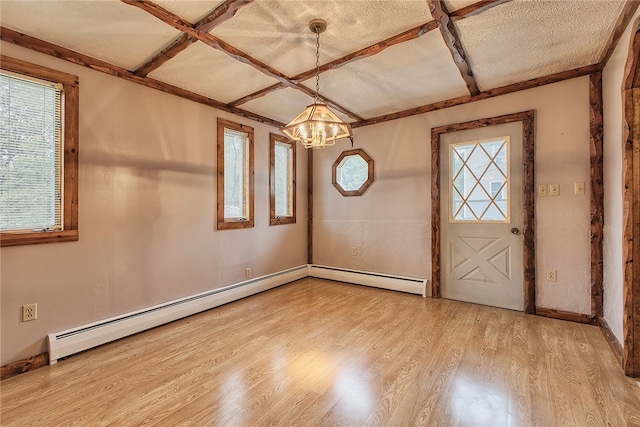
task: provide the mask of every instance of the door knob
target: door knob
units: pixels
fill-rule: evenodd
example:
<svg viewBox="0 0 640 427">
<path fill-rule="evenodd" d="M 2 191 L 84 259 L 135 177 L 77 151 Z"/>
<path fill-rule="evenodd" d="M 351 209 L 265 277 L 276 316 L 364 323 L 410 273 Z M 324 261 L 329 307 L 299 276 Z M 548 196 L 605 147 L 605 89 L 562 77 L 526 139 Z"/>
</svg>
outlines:
<svg viewBox="0 0 640 427">
<path fill-rule="evenodd" d="M 510 230 L 512 234 L 517 235 L 519 234 L 519 232 L 518 228 L 514 228 L 516 227 L 512 228 L 510 229 L 512 230 Z"/>
</svg>

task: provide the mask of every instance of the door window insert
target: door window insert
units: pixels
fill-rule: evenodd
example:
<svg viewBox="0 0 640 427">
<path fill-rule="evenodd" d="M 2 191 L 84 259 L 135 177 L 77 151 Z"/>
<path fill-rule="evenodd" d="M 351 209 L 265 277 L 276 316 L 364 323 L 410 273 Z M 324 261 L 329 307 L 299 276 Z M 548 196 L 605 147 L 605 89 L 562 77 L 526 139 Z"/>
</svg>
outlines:
<svg viewBox="0 0 640 427">
<path fill-rule="evenodd" d="M 450 172 L 450 222 L 510 222 L 509 183 L 509 136 L 484 140 L 451 144 L 449 148 Z"/>
</svg>

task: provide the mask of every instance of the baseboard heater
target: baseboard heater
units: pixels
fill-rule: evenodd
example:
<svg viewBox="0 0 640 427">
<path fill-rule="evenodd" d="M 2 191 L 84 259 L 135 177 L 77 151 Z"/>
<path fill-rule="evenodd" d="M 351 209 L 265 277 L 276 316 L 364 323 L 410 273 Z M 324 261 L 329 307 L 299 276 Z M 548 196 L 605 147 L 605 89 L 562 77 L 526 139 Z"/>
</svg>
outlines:
<svg viewBox="0 0 640 427">
<path fill-rule="evenodd" d="M 391 275 L 379 273 L 362 271 L 315 265 L 311 265 L 309 269 L 309 276 L 314 277 L 362 285 L 404 292 L 422 295 L 423 297 L 427 296 L 426 290 L 428 280 L 424 279 Z"/>
<path fill-rule="evenodd" d="M 207 310 L 308 276 L 308 266 L 304 265 L 276 273 L 256 278 L 225 287 L 182 298 L 137 311 L 118 316 L 64 331 L 48 335 L 49 353 L 49 363 L 54 364 L 61 358 L 134 334 L 157 326 Z"/>
</svg>

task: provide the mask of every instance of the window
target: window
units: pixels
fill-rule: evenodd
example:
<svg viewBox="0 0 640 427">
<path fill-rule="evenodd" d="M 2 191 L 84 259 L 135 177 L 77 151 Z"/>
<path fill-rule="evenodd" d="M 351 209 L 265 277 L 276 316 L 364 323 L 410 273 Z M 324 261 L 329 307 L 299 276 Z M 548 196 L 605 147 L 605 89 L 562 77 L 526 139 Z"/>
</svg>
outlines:
<svg viewBox="0 0 640 427">
<path fill-rule="evenodd" d="M 270 225 L 290 224 L 296 222 L 296 147 L 295 143 L 282 136 L 274 134 L 270 134 Z"/>
<path fill-rule="evenodd" d="M 450 162 L 450 178 L 449 189 L 451 196 L 450 222 L 509 222 L 509 172 L 508 157 L 510 138 L 505 136 L 500 138 L 451 144 L 449 148 Z"/>
<path fill-rule="evenodd" d="M 8 57 L 2 56 L 0 60 L 0 166 L 0 244 L 5 246 L 72 241 L 78 240 L 78 81 L 77 77 Z"/>
<path fill-rule="evenodd" d="M 253 128 L 222 119 L 218 119 L 217 152 L 217 230 L 244 228 L 250 228 L 254 226 L 254 187 Z"/>
<path fill-rule="evenodd" d="M 362 195 L 374 180 L 374 164 L 372 159 L 361 149 L 356 149 L 343 152 L 334 163 L 332 169 L 332 182 L 335 188 L 344 196 L 358 196 Z"/>
</svg>

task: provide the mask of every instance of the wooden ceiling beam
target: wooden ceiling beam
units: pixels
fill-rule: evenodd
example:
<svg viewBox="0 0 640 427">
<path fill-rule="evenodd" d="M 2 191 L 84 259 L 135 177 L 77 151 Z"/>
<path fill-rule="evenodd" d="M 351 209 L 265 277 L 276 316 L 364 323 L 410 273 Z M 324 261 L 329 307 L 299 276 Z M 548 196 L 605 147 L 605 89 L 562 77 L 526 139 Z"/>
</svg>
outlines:
<svg viewBox="0 0 640 427">
<path fill-rule="evenodd" d="M 320 73 L 339 68 L 354 61 L 378 54 L 387 48 L 394 45 L 415 39 L 437 28 L 437 22 L 431 21 L 413 28 L 374 44 L 324 64 L 319 67 Z M 298 83 L 309 79 L 316 75 L 316 68 L 312 68 L 291 78 L 292 81 Z"/>
<path fill-rule="evenodd" d="M 426 0 L 431 14 L 437 23 L 439 29 L 446 44 L 452 55 L 454 61 L 469 91 L 472 96 L 478 95 L 480 91 L 474 76 L 465 51 L 463 47 L 453 21 L 451 20 L 446 5 L 440 0 Z"/>
<path fill-rule="evenodd" d="M 638 27 L 634 29 L 634 34 L 632 34 L 632 38 L 633 42 L 630 48 L 632 53 L 630 53 L 628 62 L 625 67 L 625 81 L 623 82 L 625 89 L 640 88 L 640 71 L 637 67 L 633 68 L 633 58 L 640 58 L 640 37 L 636 36 L 640 33 L 640 22 Z"/>
<path fill-rule="evenodd" d="M 390 114 L 375 117 L 351 124 L 352 128 L 362 127 L 425 113 L 464 104 L 482 100 L 519 91 L 533 88 L 561 81 L 588 75 L 599 70 L 599 64 L 591 65 L 557 73 L 550 75 L 481 92 L 475 96 L 467 95 L 426 105 Z"/>
<path fill-rule="evenodd" d="M 393 36 L 374 44 L 336 59 L 320 66 L 320 73 L 339 68 L 354 61 L 376 55 L 391 46 L 416 39 L 429 32 L 438 28 L 437 22 L 432 20 Z M 452 20 L 460 20 L 480 13 L 502 4 L 508 3 L 513 0 L 483 0 L 451 13 L 450 16 Z M 312 68 L 291 78 L 294 82 L 299 83 L 315 76 L 316 72 L 316 68 Z"/>
<path fill-rule="evenodd" d="M 170 44 L 133 71 L 136 75 L 144 77 L 145 76 L 162 65 L 170 59 L 174 57 L 197 40 L 189 34 L 184 33 L 179 36 Z"/>
<path fill-rule="evenodd" d="M 374 44 L 324 64 L 319 67 L 320 73 L 339 68 L 352 62 L 357 60 L 366 58 L 377 54 L 389 47 L 416 39 L 429 32 L 438 28 L 437 22 L 433 20 L 400 33 Z M 507 3 L 513 0 L 482 0 L 451 13 L 451 19 L 456 20 L 463 19 L 470 16 L 476 15 L 499 5 Z M 281 89 L 290 86 L 282 84 L 276 84 L 234 101 L 228 105 L 236 106 L 260 97 L 264 96 L 273 91 Z M 313 68 L 294 76 L 290 79 L 293 83 L 298 84 L 315 76 L 317 68 Z"/>
<path fill-rule="evenodd" d="M 603 70 L 614 51 L 624 32 L 631 20 L 634 14 L 640 5 L 640 0 L 628 0 L 625 5 L 613 29 L 607 42 L 606 47 L 600 60 L 600 70 Z"/>
<path fill-rule="evenodd" d="M 150 14 L 178 30 L 188 34 L 209 46 L 225 53 L 240 62 L 251 66 L 264 74 L 277 80 L 287 86 L 308 94 L 307 88 L 303 85 L 299 85 L 284 74 L 243 52 L 239 49 L 208 33 L 204 33 L 198 30 L 180 17 L 174 14 L 149 0 L 121 0 L 123 3 L 140 8 Z M 362 120 L 359 116 L 327 98 L 322 97 L 324 102 L 357 121 Z"/>
<path fill-rule="evenodd" d="M 225 2 L 216 8 L 210 13 L 195 24 L 195 29 L 201 32 L 207 33 L 214 29 L 214 28 L 230 19 L 243 7 L 253 2 L 255 0 L 226 0 Z"/>
<path fill-rule="evenodd" d="M 197 32 L 188 22 L 147 0 L 120 0 L 125 3 L 139 7 L 184 33 L 162 51 L 177 53 L 181 39 L 190 37 L 204 42 L 210 46 L 216 48 L 243 62 L 249 61 L 251 65 L 268 75 L 272 72 L 278 83 L 227 104 L 138 74 L 117 66 L 0 26 L 0 39 L 39 52 L 155 89 L 280 128 L 286 124 L 236 107 L 236 106 L 284 87 L 291 87 L 302 91 L 311 97 L 315 96 L 315 91 L 298 84 L 309 73 L 315 76 L 315 69 L 290 78 L 276 71 L 262 70 L 260 66 L 268 67 L 240 51 L 210 35 Z M 357 115 L 343 111 L 340 106 L 323 97 L 325 102 L 358 121 L 350 125 L 354 128 L 361 127 L 467 103 L 544 85 L 593 73 L 605 65 L 602 63 L 596 64 L 490 90 L 434 103 L 394 113 L 366 119 L 357 118 Z M 435 21 L 431 21 L 344 57 L 350 57 L 344 63 L 376 54 L 390 46 L 417 38 L 439 25 Z M 483 0 L 449 14 L 450 20 L 459 20 L 512 0 Z M 636 10 L 640 0 L 629 0 L 621 16 L 627 17 L 631 9 Z M 341 58 L 321 66 L 321 72 L 341 66 Z M 240 58 L 236 58 L 236 54 L 245 55 Z M 627 27 L 619 22 L 617 26 Z"/>
<path fill-rule="evenodd" d="M 282 83 L 277 83 L 273 85 L 255 92 L 237 100 L 231 102 L 227 105 L 230 107 L 236 107 L 239 105 L 264 96 L 274 91 L 284 88 L 288 86 Z M 347 110 L 345 108 L 326 98 L 319 94 L 319 98 L 321 100 L 331 107 L 342 112 Z M 315 98 L 315 91 L 303 85 L 299 85 L 299 89 L 311 98 Z M 365 120 L 364 119 L 352 113 L 348 114 L 348 116 L 357 121 Z"/>
<path fill-rule="evenodd" d="M 310 91 L 299 83 L 315 76 L 316 72 L 315 68 L 308 70 L 293 77 L 289 78 L 282 74 L 227 44 L 219 45 L 219 39 L 211 36 L 215 40 L 203 41 L 210 46 L 223 51 L 236 59 L 253 66 L 265 74 L 278 79 L 279 83 L 275 84 L 234 101 L 227 105 L 234 107 L 266 95 L 274 91 L 287 87 L 291 87 L 302 91 L 308 95 L 313 96 Z M 439 27 L 436 21 L 432 20 L 359 50 L 327 63 L 320 66 L 320 73 L 339 68 L 354 61 L 375 55 L 389 47 L 415 39 Z M 150 1 L 121 0 L 125 3 L 139 7 L 166 23 L 181 31 L 190 26 L 183 20 Z M 233 16 L 238 9 L 253 0 L 228 0 L 192 27 L 193 31 L 207 30 L 206 23 L 215 22 L 215 16 L 226 16 L 225 20 Z M 491 8 L 513 0 L 482 0 L 451 13 L 451 19 L 456 20 L 479 14 Z M 321 96 L 322 100 L 330 106 L 357 121 L 362 121 L 362 118 L 325 97 Z M 139 68 L 136 72 L 147 71 L 142 68 L 154 61 L 160 65 L 171 57 L 165 59 L 155 57 L 146 64 Z M 167 51 L 167 56 L 180 47 L 171 45 L 160 53 Z M 195 40 L 195 36 L 184 31 Z"/>
<path fill-rule="evenodd" d="M 185 49 L 197 40 L 194 36 L 184 33 L 179 36 L 171 43 L 139 67 L 134 71 L 137 75 L 146 76 L 152 71 L 156 69 Z M 222 23 L 233 17 L 240 8 L 252 2 L 254 0 L 227 0 L 193 25 L 195 30 L 206 33 Z"/>
<path fill-rule="evenodd" d="M 274 91 L 287 87 L 287 86 L 280 82 L 273 85 L 255 92 L 246 96 L 231 102 L 226 105 L 233 107 L 246 103 L 252 100 L 260 98 Z"/>
<path fill-rule="evenodd" d="M 452 12 L 449 15 L 451 20 L 455 21 L 466 18 L 471 16 L 475 16 L 492 8 L 503 4 L 511 2 L 513 0 L 482 0 Z"/>
<path fill-rule="evenodd" d="M 208 33 L 203 33 L 197 30 L 188 22 L 151 1 L 147 0 L 121 0 L 123 3 L 137 7 L 152 15 L 176 29 L 190 35 L 200 41 L 213 48 L 223 52 L 235 59 L 241 62 L 251 66 L 264 74 L 274 78 L 284 83 L 287 83 L 288 78 L 283 74 L 225 42 Z"/>
<path fill-rule="evenodd" d="M 42 53 L 113 76 L 180 97 L 241 116 L 249 119 L 281 128 L 285 126 L 285 124 L 257 114 L 235 107 L 229 107 L 224 103 L 192 92 L 154 79 L 137 75 L 126 69 L 86 55 L 53 44 L 21 33 L 4 27 L 0 27 L 0 40 L 7 42 Z"/>
</svg>

